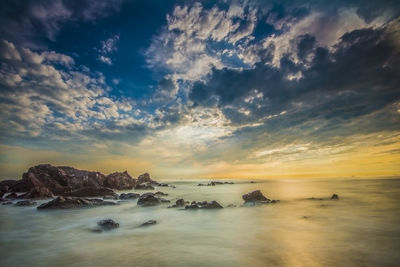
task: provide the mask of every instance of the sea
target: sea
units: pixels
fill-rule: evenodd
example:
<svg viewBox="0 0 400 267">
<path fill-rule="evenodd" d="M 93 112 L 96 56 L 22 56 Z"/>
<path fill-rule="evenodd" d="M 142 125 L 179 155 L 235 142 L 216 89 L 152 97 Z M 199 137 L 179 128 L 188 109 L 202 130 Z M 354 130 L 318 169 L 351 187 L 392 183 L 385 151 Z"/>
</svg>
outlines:
<svg viewBox="0 0 400 267">
<path fill-rule="evenodd" d="M 289 179 L 257 180 L 255 184 L 247 180 L 233 180 L 225 180 L 234 183 L 212 186 L 197 186 L 210 181 L 200 180 L 190 180 L 164 181 L 176 187 L 157 187 L 155 191 L 163 191 L 172 202 L 153 207 L 142 207 L 137 205 L 137 200 L 123 201 L 120 205 L 81 209 L 37 211 L 37 206 L 21 207 L 10 205 L 0 205 L 0 266 L 167 266 L 305 266 L 400 266 L 400 179 Z M 218 201 L 224 209 L 206 210 L 186 210 L 182 208 L 167 208 L 180 198 L 190 201 Z M 245 205 L 241 195 L 259 189 L 267 198 L 281 200 L 277 204 Z M 119 223 L 119 228 L 96 233 L 97 221 L 109 218 Z M 145 227 L 140 225 L 149 220 L 157 220 L 156 224 Z M 126 190 L 117 193 L 130 192 L 144 193 L 148 191 Z M 339 200 L 330 200 L 331 194 L 338 194 Z M 38 205 L 50 200 L 38 200 Z"/>
</svg>

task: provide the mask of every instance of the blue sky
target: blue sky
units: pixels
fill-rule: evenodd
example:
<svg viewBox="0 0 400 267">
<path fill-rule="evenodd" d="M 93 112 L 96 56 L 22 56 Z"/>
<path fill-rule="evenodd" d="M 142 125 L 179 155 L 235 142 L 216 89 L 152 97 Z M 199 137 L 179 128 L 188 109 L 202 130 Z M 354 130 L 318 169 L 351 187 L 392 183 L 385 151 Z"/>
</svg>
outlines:
<svg viewBox="0 0 400 267">
<path fill-rule="evenodd" d="M 400 156 L 399 132 L 400 118 L 400 40 L 399 3 L 395 1 L 137 1 L 130 0 L 83 1 L 1 1 L 0 6 L 0 116 L 0 177 L 18 176 L 29 166 L 44 162 L 95 169 L 106 172 L 126 169 L 135 175 L 142 171 L 149 171 L 160 177 L 217 177 L 260 178 L 273 177 L 399 175 L 400 170 L 396 163 Z"/>
</svg>

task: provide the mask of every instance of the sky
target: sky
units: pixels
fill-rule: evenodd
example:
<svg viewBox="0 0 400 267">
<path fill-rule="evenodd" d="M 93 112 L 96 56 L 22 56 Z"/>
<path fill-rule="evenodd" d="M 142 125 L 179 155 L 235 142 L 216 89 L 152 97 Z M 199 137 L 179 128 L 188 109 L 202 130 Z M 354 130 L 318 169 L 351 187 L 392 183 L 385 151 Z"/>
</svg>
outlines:
<svg viewBox="0 0 400 267">
<path fill-rule="evenodd" d="M 400 1 L 339 0 L 243 1 L 95 0 L 1 0 L 0 5 L 0 179 L 18 178 L 31 166 L 42 163 L 65 165 L 107 173 L 127 170 L 133 177 L 147 171 L 158 179 L 233 178 L 250 179 L 324 177 L 400 177 Z"/>
</svg>

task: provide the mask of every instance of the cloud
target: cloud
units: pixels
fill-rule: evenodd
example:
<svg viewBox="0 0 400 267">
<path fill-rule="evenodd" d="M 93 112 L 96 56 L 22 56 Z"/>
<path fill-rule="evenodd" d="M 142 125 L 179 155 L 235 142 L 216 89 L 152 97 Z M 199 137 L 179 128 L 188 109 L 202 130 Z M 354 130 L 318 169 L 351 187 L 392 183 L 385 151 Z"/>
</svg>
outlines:
<svg viewBox="0 0 400 267">
<path fill-rule="evenodd" d="M 0 68 L 0 81 L 2 88 L 0 95 L 0 102 L 2 122 L 0 126 L 3 138 L 14 136 L 26 137 L 45 136 L 56 139 L 60 135 L 80 135 L 84 131 L 97 128 L 101 133 L 106 127 L 111 120 L 116 126 L 126 127 L 136 124 L 142 124 L 139 120 L 135 119 L 133 109 L 134 104 L 132 100 L 126 99 L 116 99 L 108 95 L 110 88 L 106 83 L 103 75 L 75 65 L 74 61 L 71 57 L 51 51 L 46 51 L 39 53 L 26 48 L 16 46 L 5 40 L 0 40 L 0 56 L 3 63 Z"/>
<path fill-rule="evenodd" d="M 146 52 L 147 62 L 150 68 L 167 70 L 176 79 L 191 81 L 202 79 L 214 68 L 221 69 L 230 64 L 221 58 L 218 51 L 213 47 L 217 43 L 224 47 L 232 48 L 232 45 L 239 45 L 238 42 L 244 42 L 251 39 L 257 21 L 256 14 L 256 10 L 247 6 L 232 5 L 227 9 L 221 9 L 216 6 L 209 9 L 204 8 L 200 3 L 197 2 L 190 6 L 176 6 L 172 14 L 167 15 L 167 24 L 160 34 L 154 38 L 151 45 Z"/>
<path fill-rule="evenodd" d="M 112 58 L 111 60 L 110 55 L 118 50 L 117 44 L 118 44 L 120 36 L 121 35 L 117 34 L 101 42 L 101 48 L 99 49 L 97 49 L 99 53 L 98 59 L 99 61 L 108 65 L 112 65 L 113 63 Z"/>
<path fill-rule="evenodd" d="M 76 1 L 54 0 L 36 1 L 32 0 L 20 2 L 6 0 L 0 2 L 0 35 L 8 40 L 33 47 L 37 46 L 36 40 L 40 37 L 45 37 L 50 40 L 55 41 L 59 32 L 64 24 L 79 21 L 91 22 L 108 16 L 119 11 L 122 0 L 106 0 L 102 1 L 88 0 Z"/>
</svg>

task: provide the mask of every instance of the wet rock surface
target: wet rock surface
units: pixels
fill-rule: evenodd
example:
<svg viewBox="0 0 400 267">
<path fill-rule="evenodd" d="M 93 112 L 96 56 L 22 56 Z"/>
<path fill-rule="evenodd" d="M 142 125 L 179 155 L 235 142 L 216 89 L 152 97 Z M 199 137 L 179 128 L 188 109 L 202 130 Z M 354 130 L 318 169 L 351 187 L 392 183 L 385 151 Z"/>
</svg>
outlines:
<svg viewBox="0 0 400 267">
<path fill-rule="evenodd" d="M 205 201 L 199 202 L 193 201 L 190 205 L 186 205 L 185 208 L 186 209 L 219 209 L 223 208 L 217 201 L 213 201 L 209 202 Z"/>
<path fill-rule="evenodd" d="M 111 219 L 105 219 L 98 222 L 97 223 L 101 230 L 110 230 L 115 229 L 119 227 L 119 223 L 118 223 Z"/>
<path fill-rule="evenodd" d="M 170 201 L 162 198 L 153 193 L 148 192 L 141 195 L 138 200 L 137 204 L 143 206 L 153 206 L 158 205 L 162 203 L 169 203 Z"/>
<path fill-rule="evenodd" d="M 83 208 L 94 207 L 98 206 L 111 205 L 117 205 L 117 203 L 109 201 L 105 201 L 101 199 L 76 198 L 74 197 L 57 197 L 57 198 L 53 200 L 43 204 L 38 207 L 39 210 L 44 209 L 64 209 Z"/>
<path fill-rule="evenodd" d="M 29 200 L 22 200 L 24 201 L 19 201 L 15 203 L 15 206 L 33 206 L 37 204 L 36 202 Z"/>
<path fill-rule="evenodd" d="M 140 197 L 140 194 L 136 193 L 122 193 L 121 195 L 120 193 L 119 199 L 124 200 L 132 199 L 136 199 Z"/>
</svg>

